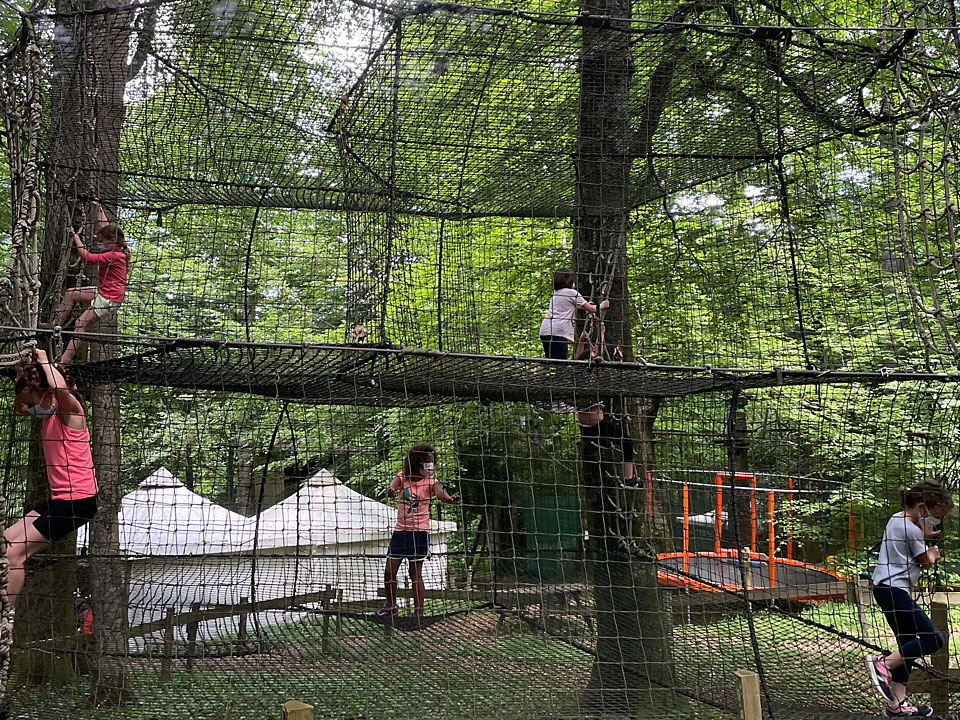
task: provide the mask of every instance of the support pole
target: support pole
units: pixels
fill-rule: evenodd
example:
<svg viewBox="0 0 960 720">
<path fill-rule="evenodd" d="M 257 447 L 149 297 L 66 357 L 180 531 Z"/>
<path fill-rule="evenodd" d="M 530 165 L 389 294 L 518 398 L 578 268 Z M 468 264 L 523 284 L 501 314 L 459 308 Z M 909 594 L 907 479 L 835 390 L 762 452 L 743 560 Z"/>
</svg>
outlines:
<svg viewBox="0 0 960 720">
<path fill-rule="evenodd" d="M 849 499 L 848 522 L 848 552 L 850 556 L 855 555 L 856 543 L 856 534 L 855 509 L 853 496 Z"/>
<path fill-rule="evenodd" d="M 793 518 L 794 482 L 792 477 L 788 479 L 788 495 L 787 518 L 787 539 L 786 556 L 788 560 L 793 560 Z"/>
<path fill-rule="evenodd" d="M 682 532 L 683 554 L 683 573 L 689 573 L 689 561 L 690 559 L 689 546 L 690 535 L 689 530 L 690 511 L 689 504 L 689 486 L 685 482 L 682 487 L 683 526 Z"/>
<path fill-rule="evenodd" d="M 775 493 L 770 489 L 767 499 L 767 526 L 768 544 L 767 548 L 768 562 L 769 583 L 770 589 L 775 587 L 776 568 L 775 557 L 776 549 L 775 526 Z"/>
<path fill-rule="evenodd" d="M 750 537 L 750 549 L 752 553 L 757 553 L 757 510 L 756 493 L 757 481 L 756 476 L 751 476 L 750 481 L 750 516 L 751 520 Z"/>
<path fill-rule="evenodd" d="M 716 489 L 715 512 L 715 535 L 714 552 L 719 554 L 721 549 L 722 526 L 723 504 L 723 473 L 717 473 L 715 479 Z"/>
</svg>

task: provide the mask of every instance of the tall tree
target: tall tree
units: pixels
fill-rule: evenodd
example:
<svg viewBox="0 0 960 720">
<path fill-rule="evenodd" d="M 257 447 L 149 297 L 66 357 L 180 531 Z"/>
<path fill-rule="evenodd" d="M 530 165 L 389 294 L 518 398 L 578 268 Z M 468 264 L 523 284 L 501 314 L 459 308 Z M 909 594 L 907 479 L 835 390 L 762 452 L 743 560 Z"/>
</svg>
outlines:
<svg viewBox="0 0 960 720">
<path fill-rule="evenodd" d="M 119 153 L 124 111 L 124 94 L 127 81 L 136 74 L 152 39 L 154 14 L 150 9 L 142 15 L 133 59 L 128 61 L 135 10 L 119 10 L 120 0 L 98 0 L 92 4 L 63 0 L 57 3 L 59 44 L 53 62 L 55 80 L 51 89 L 52 124 L 48 182 L 47 213 L 43 244 L 45 280 L 54 297 L 60 297 L 67 272 L 68 248 L 63 228 L 76 225 L 82 214 L 77 198 L 95 197 L 114 209 L 119 197 Z M 92 390 L 90 421 L 93 457 L 99 483 L 99 513 L 90 528 L 91 587 L 97 657 L 92 679 L 91 698 L 94 704 L 120 703 L 130 694 L 126 659 L 127 595 L 119 542 L 117 514 L 121 497 L 120 396 L 116 385 L 101 385 Z M 105 345 L 93 347 L 94 359 L 107 359 L 115 354 L 115 346 Z M 116 318 L 101 318 L 98 332 L 106 334 L 116 333 Z M 88 238 L 93 228 L 86 228 Z"/>
<path fill-rule="evenodd" d="M 631 200 L 631 170 L 636 144 L 631 127 L 630 94 L 634 68 L 629 31 L 630 0 L 588 0 L 584 3 L 580 74 L 580 102 L 576 161 L 577 173 L 574 251 L 581 291 L 592 300 L 610 299 L 610 307 L 606 314 L 606 344 L 620 348 L 627 360 L 632 359 L 632 324 L 626 274 L 627 233 Z M 588 687 L 588 700 L 604 711 L 629 711 L 643 702 L 635 695 L 644 678 L 653 683 L 661 681 L 669 664 L 666 624 L 658 590 L 655 557 L 634 553 L 629 522 L 618 502 L 619 475 L 606 466 L 591 443 L 582 442 L 581 461 L 587 492 L 585 499 L 589 570 L 597 605 L 597 652 Z M 669 73 L 659 66 L 650 79 L 650 93 L 656 93 L 638 141 L 648 149 L 663 107 L 673 68 L 668 66 Z M 622 398 L 613 398 L 610 412 L 624 413 Z M 649 452 L 641 452 L 641 460 L 649 459 Z M 657 405 L 646 406 L 648 415 Z"/>
</svg>

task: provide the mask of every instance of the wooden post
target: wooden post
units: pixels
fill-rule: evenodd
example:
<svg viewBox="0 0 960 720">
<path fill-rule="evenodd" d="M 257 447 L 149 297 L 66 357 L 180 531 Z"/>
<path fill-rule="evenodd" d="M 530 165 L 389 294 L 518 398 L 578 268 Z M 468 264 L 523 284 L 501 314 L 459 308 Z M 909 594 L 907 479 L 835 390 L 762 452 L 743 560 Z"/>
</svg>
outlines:
<svg viewBox="0 0 960 720">
<path fill-rule="evenodd" d="M 762 711 L 760 695 L 759 675 L 753 671 L 743 670 L 736 670 L 735 674 L 737 678 L 740 715 L 740 720 L 762 720 Z"/>
<path fill-rule="evenodd" d="M 310 705 L 297 701 L 288 701 L 282 705 L 282 720 L 314 720 L 314 707 Z"/>
<path fill-rule="evenodd" d="M 343 588 L 337 590 L 336 600 L 338 608 L 337 611 L 335 629 L 338 641 L 343 637 L 343 619 L 339 607 L 343 601 Z"/>
<path fill-rule="evenodd" d="M 744 591 L 750 590 L 754 588 L 752 577 L 752 557 L 749 546 L 741 549 L 740 558 L 740 562 L 742 563 L 743 571 L 743 576 L 745 584 Z"/>
<path fill-rule="evenodd" d="M 248 612 L 242 610 L 239 614 L 238 641 L 241 643 L 245 642 L 247 638 L 247 632 Z M 249 601 L 248 597 L 245 596 L 240 598 L 240 602 L 241 606 L 245 606 Z"/>
<path fill-rule="evenodd" d="M 323 620 L 321 646 L 321 654 L 326 655 L 329 651 L 329 634 L 330 616 L 328 612 L 330 605 L 330 599 L 329 595 L 325 595 L 321 602 L 321 607 L 324 611 L 323 616 Z M 331 589 L 329 584 L 326 587 L 327 592 L 329 593 Z"/>
<path fill-rule="evenodd" d="M 846 601 L 856 604 L 862 638 L 867 638 L 868 634 L 869 626 L 866 613 L 866 598 L 869 593 L 869 582 L 861 578 L 854 580 L 848 581 L 847 594 Z"/>
<path fill-rule="evenodd" d="M 172 679 L 172 670 L 175 624 L 174 626 L 175 608 L 169 606 L 166 612 L 164 629 L 163 634 L 163 654 L 161 660 L 160 680 L 164 682 Z"/>
<path fill-rule="evenodd" d="M 936 594 L 931 604 L 931 621 L 944 637 L 944 646 L 934 653 L 931 658 L 934 674 L 931 685 L 931 703 L 938 712 L 944 712 L 948 708 L 949 700 L 948 674 L 950 657 L 949 652 L 949 605 L 944 597 L 940 597 Z"/>
<path fill-rule="evenodd" d="M 187 623 L 186 667 L 189 672 L 193 669 L 196 649 L 196 643 L 199 626 L 199 622 L 195 620 Z M 198 612 L 201 606 L 201 602 L 195 602 L 191 604 L 191 612 Z"/>
</svg>

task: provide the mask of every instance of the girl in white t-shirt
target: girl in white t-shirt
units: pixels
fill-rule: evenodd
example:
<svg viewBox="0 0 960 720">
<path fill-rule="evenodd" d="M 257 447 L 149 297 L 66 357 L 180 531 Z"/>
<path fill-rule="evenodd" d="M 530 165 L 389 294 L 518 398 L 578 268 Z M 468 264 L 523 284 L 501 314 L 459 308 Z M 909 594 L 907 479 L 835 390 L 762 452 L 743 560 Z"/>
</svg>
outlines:
<svg viewBox="0 0 960 720">
<path fill-rule="evenodd" d="M 571 269 L 561 268 L 554 271 L 553 276 L 554 293 L 551 297 L 548 310 L 540 328 L 540 336 L 546 357 L 553 359 L 568 359 L 568 348 L 574 341 L 574 325 L 577 310 L 583 310 L 592 314 L 609 307 L 609 300 L 603 300 L 597 305 L 588 301 L 575 289 L 576 275 Z"/>
<path fill-rule="evenodd" d="M 944 639 L 924 611 L 919 608 L 913 598 L 913 590 L 922 568 L 932 567 L 941 557 L 936 546 L 927 547 L 926 541 L 939 535 L 937 528 L 942 518 L 952 510 L 953 502 L 948 491 L 936 483 L 923 481 L 902 492 L 903 511 L 892 516 L 886 526 L 874 575 L 874 596 L 896 638 L 898 650 L 885 656 L 871 656 L 867 658 L 867 666 L 873 681 L 886 703 L 887 717 L 930 717 L 934 709 L 927 705 L 913 706 L 906 702 L 906 688 L 912 668 L 918 659 L 932 654 L 943 646 Z"/>
</svg>

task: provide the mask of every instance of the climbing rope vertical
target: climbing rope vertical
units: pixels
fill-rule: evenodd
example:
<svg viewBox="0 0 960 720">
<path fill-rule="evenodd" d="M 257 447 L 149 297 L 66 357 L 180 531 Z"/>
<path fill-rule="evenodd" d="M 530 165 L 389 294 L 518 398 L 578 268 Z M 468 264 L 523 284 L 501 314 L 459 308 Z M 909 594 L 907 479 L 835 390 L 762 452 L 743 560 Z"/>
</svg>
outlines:
<svg viewBox="0 0 960 720">
<path fill-rule="evenodd" d="M 5 58 L 4 117 L 13 206 L 10 250 L 0 284 L 0 310 L 11 326 L 25 329 L 16 351 L 0 354 L 0 365 L 6 366 L 20 362 L 36 343 L 32 330 L 36 329 L 39 309 L 39 291 L 38 228 L 40 201 L 38 186 L 38 156 L 42 109 L 40 90 L 40 51 L 31 21 L 24 17 L 19 34 L 20 51 Z M 7 686 L 10 674 L 13 622 L 11 601 L 7 592 L 9 571 L 5 542 L 0 536 L 0 717 L 5 716 L 9 708 Z M 6 508 L 6 497 L 0 497 L 0 508 Z"/>
</svg>

